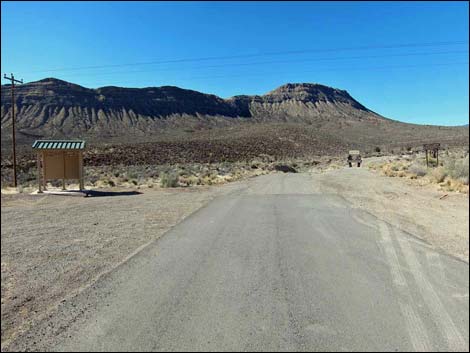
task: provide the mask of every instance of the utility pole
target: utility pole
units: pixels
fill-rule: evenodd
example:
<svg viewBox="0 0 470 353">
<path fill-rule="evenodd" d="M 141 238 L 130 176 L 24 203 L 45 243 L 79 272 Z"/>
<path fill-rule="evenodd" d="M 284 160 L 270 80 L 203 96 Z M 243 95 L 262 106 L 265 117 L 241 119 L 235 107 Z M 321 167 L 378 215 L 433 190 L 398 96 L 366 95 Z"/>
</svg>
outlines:
<svg viewBox="0 0 470 353">
<path fill-rule="evenodd" d="M 16 141 L 15 120 L 15 110 L 14 91 L 15 83 L 23 83 L 23 80 L 17 80 L 15 79 L 13 74 L 9 77 L 4 74 L 4 79 L 11 81 L 11 88 L 12 108 L 11 112 L 12 124 L 12 133 L 13 155 L 13 168 L 14 186 L 16 189 L 17 185 L 17 175 L 16 154 Z"/>
</svg>

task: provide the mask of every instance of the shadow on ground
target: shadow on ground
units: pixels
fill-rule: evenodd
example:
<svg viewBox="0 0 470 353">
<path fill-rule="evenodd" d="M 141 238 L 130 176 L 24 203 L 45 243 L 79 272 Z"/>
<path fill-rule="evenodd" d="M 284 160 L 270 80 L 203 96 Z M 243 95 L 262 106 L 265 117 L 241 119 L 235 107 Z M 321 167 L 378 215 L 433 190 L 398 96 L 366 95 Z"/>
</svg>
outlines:
<svg viewBox="0 0 470 353">
<path fill-rule="evenodd" d="M 104 197 L 113 196 L 129 196 L 138 195 L 142 194 L 142 192 L 134 191 L 104 191 L 88 190 L 84 193 L 86 197 L 101 197 L 106 196 Z"/>
</svg>

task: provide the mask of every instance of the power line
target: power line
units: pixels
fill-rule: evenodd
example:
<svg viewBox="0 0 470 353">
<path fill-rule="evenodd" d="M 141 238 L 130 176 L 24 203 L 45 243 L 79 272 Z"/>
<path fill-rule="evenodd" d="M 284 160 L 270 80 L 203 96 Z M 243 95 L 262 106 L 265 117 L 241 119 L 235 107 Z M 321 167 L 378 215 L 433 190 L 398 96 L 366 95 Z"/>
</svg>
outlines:
<svg viewBox="0 0 470 353">
<path fill-rule="evenodd" d="M 199 68 L 209 68 L 231 66 L 247 66 L 263 64 L 291 63 L 312 62 L 320 61 L 341 60 L 360 59 L 375 58 L 396 57 L 419 56 L 435 55 L 448 54 L 469 54 L 468 50 L 463 51 L 458 51 L 436 52 L 415 53 L 397 54 L 378 55 L 368 56 L 360 56 L 344 57 L 324 58 L 320 58 L 297 60 L 266 61 L 265 62 L 245 63 L 223 64 L 196 67 Z"/>
<path fill-rule="evenodd" d="M 304 63 L 322 61 L 320 62 L 341 60 L 360 59 L 379 58 L 398 57 L 421 56 L 427 56 L 447 54 L 469 54 L 468 50 L 463 51 L 430 52 L 414 53 L 392 54 L 383 55 L 365 56 L 340 57 L 328 58 L 320 58 L 297 60 L 268 61 L 245 63 L 230 63 L 199 66 L 191 68 L 192 70 L 197 69 L 211 68 L 228 67 L 250 66 L 272 64 L 297 63 Z M 157 69 L 122 71 L 101 72 L 95 73 L 86 73 L 87 77 L 107 76 L 117 74 L 129 74 L 151 72 L 164 72 L 177 70 L 181 72 L 181 68 L 174 68 L 170 69 L 166 68 L 157 68 Z M 78 74 L 66 74 L 66 77 L 73 77 L 79 75 L 85 75 L 82 73 Z"/>
<path fill-rule="evenodd" d="M 374 66 L 353 67 L 333 68 L 317 68 L 314 70 L 303 70 L 302 73 L 309 73 L 329 71 L 358 70 L 376 70 L 391 69 L 414 68 L 439 67 L 454 67 L 458 65 L 467 65 L 468 67 L 469 62 L 449 62 L 447 63 L 424 64 L 412 65 L 402 65 Z M 218 78 L 248 77 L 259 76 L 276 75 L 280 75 L 289 74 L 289 72 L 280 72 L 278 71 L 274 72 L 267 72 L 259 73 L 261 72 L 230 75 L 203 76 L 199 76 L 187 77 L 180 78 L 177 80 L 198 80 Z M 128 83 L 136 83 L 136 80 L 120 80 L 119 83 L 115 82 L 111 84 L 109 81 L 105 81 L 97 82 L 99 85 L 104 84 L 105 86 L 100 87 L 122 85 Z"/>
<path fill-rule="evenodd" d="M 303 70 L 302 73 L 309 73 L 321 71 L 332 71 L 355 70 L 369 70 L 403 68 L 429 67 L 449 66 L 462 65 L 468 65 L 470 62 L 454 62 L 450 63 L 439 63 L 423 65 L 422 64 L 414 65 L 392 65 L 386 66 L 366 67 L 332 68 L 320 68 L 313 70 Z M 208 76 L 204 76 L 188 78 L 191 80 L 198 79 L 216 78 L 233 77 L 248 77 L 248 75 L 240 74 L 242 75 L 234 75 Z M 253 76 L 275 74 L 281 74 L 278 72 L 272 73 L 261 73 L 249 74 L 249 76 Z"/>
<path fill-rule="evenodd" d="M 172 63 L 195 62 L 215 60 L 222 60 L 269 56 L 290 55 L 312 53 L 346 51 L 365 50 L 382 49 L 395 49 L 400 48 L 423 47 L 446 46 L 453 45 L 468 44 L 468 41 L 449 41 L 445 42 L 412 43 L 393 45 L 371 46 L 359 46 L 355 47 L 333 48 L 298 50 L 247 54 L 224 56 L 203 57 L 195 58 L 189 58 L 165 60 L 160 60 L 147 62 L 120 64 L 113 64 L 90 66 L 64 68 L 46 69 L 27 72 L 28 73 L 37 73 L 54 72 L 69 71 L 104 68 L 117 67 L 122 67 L 159 64 Z"/>
</svg>

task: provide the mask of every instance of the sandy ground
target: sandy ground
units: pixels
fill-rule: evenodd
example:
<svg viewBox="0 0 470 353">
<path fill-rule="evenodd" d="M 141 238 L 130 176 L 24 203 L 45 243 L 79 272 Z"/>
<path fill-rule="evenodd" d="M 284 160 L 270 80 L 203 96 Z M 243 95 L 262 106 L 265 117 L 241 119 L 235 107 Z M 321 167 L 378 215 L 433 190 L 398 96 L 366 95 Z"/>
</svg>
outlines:
<svg viewBox="0 0 470 353">
<path fill-rule="evenodd" d="M 218 195 L 231 191 L 237 183 L 222 186 L 167 189 L 147 189 L 139 194 L 140 190 L 126 190 L 121 194 L 116 189 L 112 190 L 114 196 L 93 197 L 19 194 L 13 195 L 2 194 L 1 205 L 1 330 L 2 344 L 12 338 L 21 330 L 26 330 L 33 320 L 45 315 L 56 305 L 67 297 L 73 295 L 116 267 L 151 242 L 158 238 L 174 225 Z"/>
<path fill-rule="evenodd" d="M 143 189 L 141 194 L 126 193 L 114 196 L 92 197 L 17 194 L 13 195 L 1 194 L 1 312 L 2 346 L 35 322 L 48 316 L 59 303 L 82 291 L 165 233 L 170 228 L 214 198 L 232 192 L 236 192 L 251 182 L 259 182 L 257 177 L 251 181 L 243 181 L 217 186 L 168 189 Z M 468 195 L 450 193 L 447 197 L 440 199 L 445 193 L 431 186 L 418 186 L 410 180 L 381 176 L 364 168 L 340 168 L 322 172 L 315 170 L 310 173 L 314 190 L 336 194 L 349 201 L 352 207 L 361 208 L 390 223 L 467 262 L 469 242 Z"/>
<path fill-rule="evenodd" d="M 439 249 L 468 263 L 469 259 L 469 195 L 455 192 L 447 192 L 440 190 L 438 186 L 430 184 L 420 185 L 419 181 L 402 178 L 393 178 L 381 175 L 367 169 L 367 164 L 375 159 L 365 160 L 362 168 L 343 168 L 330 170 L 323 173 L 312 172 L 314 183 L 324 192 L 338 194 L 350 202 L 352 206 L 363 209 L 381 219 L 425 241 Z"/>
</svg>

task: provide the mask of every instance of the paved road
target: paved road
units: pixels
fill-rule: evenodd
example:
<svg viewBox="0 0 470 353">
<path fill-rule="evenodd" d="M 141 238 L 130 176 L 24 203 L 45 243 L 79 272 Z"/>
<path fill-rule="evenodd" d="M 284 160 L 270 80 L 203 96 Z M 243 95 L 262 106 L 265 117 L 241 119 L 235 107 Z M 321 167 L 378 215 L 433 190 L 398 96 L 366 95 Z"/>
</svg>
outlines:
<svg viewBox="0 0 470 353">
<path fill-rule="evenodd" d="M 314 351 L 469 350 L 469 273 L 467 264 L 434 251 L 430 246 L 358 209 L 353 209 L 339 197 L 319 192 L 308 174 L 277 174 L 252 179 L 244 189 L 220 197 L 179 224 L 162 238 L 71 303 L 70 308 L 87 308 L 73 323 L 64 325 L 63 334 L 49 342 L 49 350 L 107 351 Z"/>
</svg>

